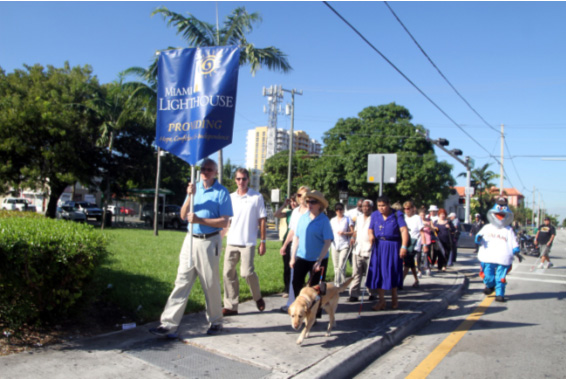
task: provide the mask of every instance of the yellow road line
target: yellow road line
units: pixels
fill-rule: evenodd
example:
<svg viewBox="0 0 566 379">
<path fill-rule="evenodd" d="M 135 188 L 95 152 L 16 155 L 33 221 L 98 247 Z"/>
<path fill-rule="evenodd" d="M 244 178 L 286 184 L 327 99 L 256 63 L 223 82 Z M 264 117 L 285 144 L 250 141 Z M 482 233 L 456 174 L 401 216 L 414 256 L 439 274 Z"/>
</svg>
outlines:
<svg viewBox="0 0 566 379">
<path fill-rule="evenodd" d="M 446 356 L 456 345 L 471 328 L 474 324 L 485 312 L 495 298 L 494 296 L 487 296 L 480 304 L 454 331 L 423 360 L 406 378 L 409 379 L 413 379 L 426 378 Z"/>
</svg>

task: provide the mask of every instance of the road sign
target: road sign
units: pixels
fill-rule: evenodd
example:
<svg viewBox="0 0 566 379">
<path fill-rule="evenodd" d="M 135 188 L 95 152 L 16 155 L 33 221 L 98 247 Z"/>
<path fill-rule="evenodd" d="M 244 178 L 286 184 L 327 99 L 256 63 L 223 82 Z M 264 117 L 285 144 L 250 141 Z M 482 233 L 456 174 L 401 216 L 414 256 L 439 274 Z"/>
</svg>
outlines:
<svg viewBox="0 0 566 379">
<path fill-rule="evenodd" d="M 355 197 L 353 196 L 348 198 L 348 207 L 356 207 L 359 200 L 362 200 L 362 197 Z"/>
</svg>

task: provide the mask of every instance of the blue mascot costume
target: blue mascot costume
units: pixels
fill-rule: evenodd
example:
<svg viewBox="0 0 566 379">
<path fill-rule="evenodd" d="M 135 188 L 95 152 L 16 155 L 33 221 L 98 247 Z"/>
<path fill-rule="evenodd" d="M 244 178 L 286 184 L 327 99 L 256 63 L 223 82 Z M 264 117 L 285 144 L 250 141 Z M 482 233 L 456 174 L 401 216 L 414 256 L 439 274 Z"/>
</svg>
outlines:
<svg viewBox="0 0 566 379">
<path fill-rule="evenodd" d="M 485 286 L 484 292 L 487 296 L 495 291 L 496 297 L 496 301 L 501 302 L 505 301 L 506 274 L 510 271 L 512 264 L 513 258 L 516 254 L 520 262 L 523 258 L 519 253 L 520 249 L 517 242 L 516 237 L 511 227 L 514 216 L 510 210 L 506 199 L 500 196 L 492 209 L 488 211 L 487 216 L 489 223 L 482 228 L 476 236 L 475 242 L 479 245 L 478 257 L 481 267 L 480 275 L 483 279 Z"/>
</svg>

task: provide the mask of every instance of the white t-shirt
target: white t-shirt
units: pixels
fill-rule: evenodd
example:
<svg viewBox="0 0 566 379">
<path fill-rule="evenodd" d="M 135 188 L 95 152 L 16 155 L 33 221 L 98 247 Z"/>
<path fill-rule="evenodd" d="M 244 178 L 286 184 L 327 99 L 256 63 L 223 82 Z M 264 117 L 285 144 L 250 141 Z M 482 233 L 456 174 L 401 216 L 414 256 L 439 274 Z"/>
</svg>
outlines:
<svg viewBox="0 0 566 379">
<path fill-rule="evenodd" d="M 371 215 L 366 218 L 362 213 L 359 217 L 357 221 L 355 226 L 356 236 L 356 247 L 353 254 L 364 257 L 368 257 L 371 255 L 372 245 L 369 239 L 369 233 L 368 233 L 371 217 Z"/>
<path fill-rule="evenodd" d="M 420 216 L 415 214 L 416 215 L 414 215 L 410 217 L 404 216 L 405 222 L 407 225 L 409 233 L 411 239 L 418 240 L 420 237 L 420 231 L 423 229 L 424 225 Z"/>
<path fill-rule="evenodd" d="M 259 219 L 267 217 L 267 213 L 262 195 L 253 189 L 249 188 L 246 194 L 240 196 L 237 191 L 231 194 L 231 199 L 234 216 L 232 217 L 227 237 L 227 244 L 234 246 L 255 246 L 257 242 Z"/>
<path fill-rule="evenodd" d="M 345 216 L 338 220 L 338 217 L 335 217 L 330 220 L 331 227 L 334 235 L 334 239 L 331 245 L 337 250 L 342 250 L 348 248 L 350 236 L 338 235 L 338 232 L 347 232 L 350 230 L 350 226 L 353 226 L 354 224 L 348 216 Z"/>
<path fill-rule="evenodd" d="M 354 208 L 353 208 L 345 212 L 345 216 L 348 216 L 352 221 L 354 223 L 356 222 L 358 217 L 364 214 L 356 208 L 358 207 Z"/>
<path fill-rule="evenodd" d="M 508 266 L 512 264 L 513 258 L 513 250 L 518 246 L 515 234 L 510 226 L 503 228 L 498 228 L 491 224 L 487 224 L 477 233 L 483 237 L 478 253 L 478 258 L 480 262 L 487 263 L 494 263 Z"/>
</svg>

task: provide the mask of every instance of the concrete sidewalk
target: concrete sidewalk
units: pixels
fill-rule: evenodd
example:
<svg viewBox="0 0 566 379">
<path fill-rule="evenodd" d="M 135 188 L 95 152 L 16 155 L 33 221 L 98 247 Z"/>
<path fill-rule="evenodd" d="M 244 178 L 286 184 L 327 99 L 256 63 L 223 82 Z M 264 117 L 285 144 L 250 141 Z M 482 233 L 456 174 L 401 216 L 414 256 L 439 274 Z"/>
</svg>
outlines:
<svg viewBox="0 0 566 379">
<path fill-rule="evenodd" d="M 343 378 L 350 377 L 406 337 L 418 330 L 460 295 L 466 284 L 464 275 L 453 269 L 443 273 L 436 273 L 431 277 L 422 277 L 420 289 L 412 289 L 413 278 L 408 275 L 405 289 L 399 292 L 399 309 L 382 311 L 378 312 L 370 310 L 374 303 L 365 302 L 359 318 L 360 303 L 347 303 L 347 291 L 342 294 L 337 313 L 337 325 L 329 338 L 324 336 L 329 318 L 325 312 L 301 346 L 296 345 L 298 333 L 291 328 L 289 316 L 278 310 L 287 300 L 277 295 L 265 298 L 266 310 L 259 314 L 253 301 L 239 305 L 239 315 L 224 318 L 224 331 L 216 336 L 206 336 L 208 326 L 204 313 L 186 315 L 181 326 L 179 340 L 165 340 L 152 335 L 147 331 L 158 323 L 152 323 L 127 330 L 21 354 L 0 358 L 1 378 L 129 378 L 133 379 L 152 378 L 200 378 L 205 377 L 232 378 L 315 378 L 324 377 Z"/>
</svg>

